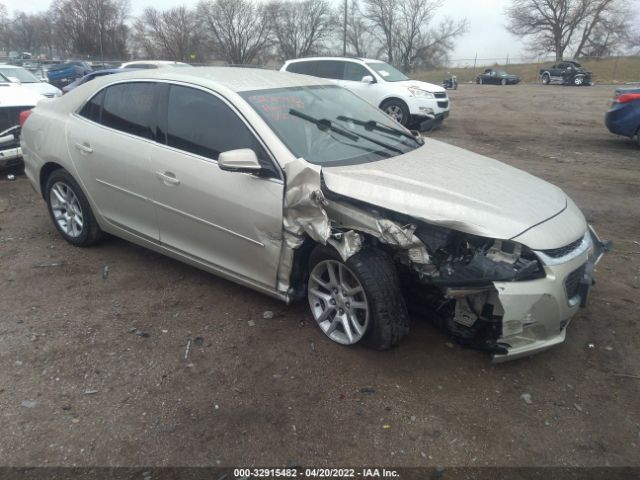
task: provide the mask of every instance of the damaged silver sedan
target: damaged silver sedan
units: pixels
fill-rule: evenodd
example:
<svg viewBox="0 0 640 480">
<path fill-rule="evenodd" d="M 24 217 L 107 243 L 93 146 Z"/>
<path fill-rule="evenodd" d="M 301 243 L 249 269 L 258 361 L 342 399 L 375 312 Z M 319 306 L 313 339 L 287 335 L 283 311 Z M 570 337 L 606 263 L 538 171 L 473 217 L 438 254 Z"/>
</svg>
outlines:
<svg viewBox="0 0 640 480">
<path fill-rule="evenodd" d="M 486 157 L 411 133 L 352 93 L 320 79 L 281 72 L 228 68 L 195 68 L 188 71 L 154 70 L 113 75 L 82 85 L 64 97 L 39 104 L 23 125 L 22 144 L 28 178 L 46 202 L 55 227 L 68 242 L 81 247 L 95 244 L 106 231 L 286 301 L 305 300 L 324 335 L 343 345 L 366 344 L 381 350 L 395 345 L 409 332 L 409 309 L 429 318 L 461 343 L 491 352 L 498 361 L 532 354 L 564 341 L 567 324 L 587 300 L 595 266 L 606 249 L 575 204 L 560 189 L 526 173 Z"/>
</svg>

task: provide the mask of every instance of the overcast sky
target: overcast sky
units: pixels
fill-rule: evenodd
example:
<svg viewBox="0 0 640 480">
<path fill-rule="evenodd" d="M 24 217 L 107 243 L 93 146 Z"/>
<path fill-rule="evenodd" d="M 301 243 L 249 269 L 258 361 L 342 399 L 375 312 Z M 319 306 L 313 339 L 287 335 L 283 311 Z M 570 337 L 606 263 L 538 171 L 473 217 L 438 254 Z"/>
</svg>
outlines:
<svg viewBox="0 0 640 480">
<path fill-rule="evenodd" d="M 484 59 L 506 59 L 507 55 L 512 59 L 523 55 L 523 45 L 517 38 L 509 34 L 504 27 L 505 23 L 504 11 L 506 6 L 510 3 L 509 0 L 446 0 L 444 5 L 438 10 L 438 16 L 449 16 L 455 19 L 466 17 L 470 24 L 469 32 L 457 42 L 457 47 L 450 57 L 455 60 L 468 59 L 472 62 L 475 55 Z M 153 6 L 161 9 L 181 5 L 194 6 L 198 0 L 131 0 L 131 15 L 138 15 L 146 6 Z M 0 0 L 0 2 L 5 4 L 9 12 L 20 10 L 31 12 L 46 10 L 50 4 L 50 0 Z M 640 1 L 635 1 L 636 9 L 640 11 Z M 337 3 L 342 0 L 332 0 Z"/>
</svg>

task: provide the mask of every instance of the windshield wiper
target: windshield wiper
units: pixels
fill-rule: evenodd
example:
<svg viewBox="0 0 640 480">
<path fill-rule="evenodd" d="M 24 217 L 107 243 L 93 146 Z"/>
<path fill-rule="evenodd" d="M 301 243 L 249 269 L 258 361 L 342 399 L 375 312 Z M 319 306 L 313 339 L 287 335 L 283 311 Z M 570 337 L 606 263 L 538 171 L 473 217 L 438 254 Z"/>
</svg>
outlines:
<svg viewBox="0 0 640 480">
<path fill-rule="evenodd" d="M 337 119 L 342 121 L 346 121 L 362 126 L 369 131 L 375 130 L 387 133 L 394 135 L 402 136 L 409 139 L 413 140 L 420 145 L 424 144 L 417 137 L 404 131 L 400 129 L 388 126 L 374 120 L 365 121 L 349 117 L 343 116 L 338 116 Z"/>
<path fill-rule="evenodd" d="M 362 134 L 349 132 L 333 125 L 331 121 L 327 119 L 317 119 L 294 109 L 290 109 L 288 113 L 303 119 L 315 124 L 322 131 L 330 130 L 334 132 L 342 135 L 354 141 L 356 141 L 361 138 L 384 148 L 402 154 L 402 150 L 383 142 Z"/>
<path fill-rule="evenodd" d="M 313 123 L 317 126 L 319 130 L 324 131 L 330 130 L 346 137 L 353 141 L 357 141 L 359 137 L 356 135 L 338 127 L 332 125 L 331 121 L 327 119 L 317 119 L 295 109 L 290 109 L 289 114 L 296 116 L 302 119 Z"/>
</svg>

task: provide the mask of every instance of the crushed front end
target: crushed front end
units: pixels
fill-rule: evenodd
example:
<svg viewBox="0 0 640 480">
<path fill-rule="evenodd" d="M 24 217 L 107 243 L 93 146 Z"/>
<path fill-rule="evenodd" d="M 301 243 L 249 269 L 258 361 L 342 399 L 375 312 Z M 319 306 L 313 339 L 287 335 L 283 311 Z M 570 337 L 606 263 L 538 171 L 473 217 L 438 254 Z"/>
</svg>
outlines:
<svg viewBox="0 0 640 480">
<path fill-rule="evenodd" d="M 429 261 L 419 265 L 411 258 L 417 254 L 407 251 L 405 255 L 400 254 L 408 296 L 408 302 L 420 305 L 442 327 L 460 343 L 491 352 L 495 363 L 531 355 L 564 341 L 566 328 L 581 306 L 585 306 L 593 280 L 594 268 L 610 245 L 600 240 L 591 227 L 577 240 L 561 248 L 550 250 L 532 250 L 516 242 L 481 238 L 446 229 L 423 226 L 415 231 L 427 248 Z"/>
</svg>

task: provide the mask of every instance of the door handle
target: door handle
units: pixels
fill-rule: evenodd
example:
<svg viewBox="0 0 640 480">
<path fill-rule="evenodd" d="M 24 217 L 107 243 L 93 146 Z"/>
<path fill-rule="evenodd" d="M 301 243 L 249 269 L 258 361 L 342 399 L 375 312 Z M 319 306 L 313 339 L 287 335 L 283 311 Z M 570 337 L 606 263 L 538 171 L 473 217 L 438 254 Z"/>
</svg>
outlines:
<svg viewBox="0 0 640 480">
<path fill-rule="evenodd" d="M 86 142 L 84 143 L 75 143 L 75 148 L 84 154 L 89 154 L 93 153 L 93 150 L 90 145 Z"/>
<path fill-rule="evenodd" d="M 180 180 L 176 178 L 175 174 L 172 172 L 161 172 L 157 171 L 156 176 L 166 185 L 178 185 L 180 184 Z"/>
</svg>

